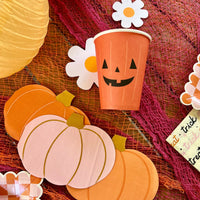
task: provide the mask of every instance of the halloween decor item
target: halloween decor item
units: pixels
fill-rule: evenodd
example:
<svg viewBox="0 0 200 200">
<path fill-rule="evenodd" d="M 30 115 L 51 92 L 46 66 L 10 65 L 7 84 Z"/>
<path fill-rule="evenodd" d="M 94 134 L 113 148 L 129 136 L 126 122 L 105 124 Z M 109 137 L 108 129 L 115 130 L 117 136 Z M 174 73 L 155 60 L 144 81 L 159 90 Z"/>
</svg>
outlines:
<svg viewBox="0 0 200 200">
<path fill-rule="evenodd" d="M 44 41 L 47 31 L 49 20 L 49 9 L 48 0 L 18 0 L 6 1 L 2 0 L 4 1 L 0 1 L 0 49 L 0 79 L 11 75 L 19 71 L 32 61 L 32 60 L 37 54 Z"/>
<path fill-rule="evenodd" d="M 67 91 L 65 91 L 57 96 L 49 89 L 43 86 L 35 84 L 36 85 L 28 85 L 17 90 L 10 98 L 6 103 L 4 109 L 4 115 L 5 127 L 8 134 L 15 139 L 19 140 L 25 125 L 30 121 L 35 118 L 41 115 L 48 114 L 54 114 L 62 117 L 66 119 L 74 112 L 80 113 L 85 116 L 85 124 L 90 124 L 89 120 L 85 114 L 82 111 L 75 107 L 70 105 L 75 95 L 73 95 Z"/>
<path fill-rule="evenodd" d="M 98 71 L 99 86 L 101 107 L 103 109 L 130 110 L 139 110 L 142 89 L 148 51 L 149 43 L 151 39 L 150 35 L 144 32 L 136 30 L 128 29 L 115 29 L 98 33 L 94 38 L 96 48 L 96 52 Z"/>
<path fill-rule="evenodd" d="M 68 191 L 70 192 L 72 196 L 79 200 L 114 200 L 153 200 L 157 192 L 158 188 L 158 175 L 155 166 L 149 158 L 143 154 L 135 150 L 129 149 L 125 149 L 125 138 L 115 135 L 113 138 L 115 144 L 116 150 L 116 159 L 115 164 L 111 172 L 105 179 L 91 187 L 86 189 L 77 189 L 67 186 Z"/>
<path fill-rule="evenodd" d="M 189 83 L 188 81 L 185 85 L 185 92 L 181 94 L 180 99 L 182 104 L 183 103 L 185 105 L 192 105 L 193 108 L 197 110 L 200 110 L 200 53 L 197 58 L 197 60 L 198 62 L 194 64 L 193 68 L 193 72 L 189 75 Z"/>
<path fill-rule="evenodd" d="M 140 0 L 136 0 L 132 2 L 132 0 L 122 0 L 122 2 L 116 1 L 113 5 L 113 9 L 117 11 L 112 14 L 113 21 L 121 21 L 121 26 L 124 28 L 130 28 L 132 24 L 136 27 L 141 27 L 143 24 L 143 22 L 141 18 L 147 18 L 148 16 L 148 11 L 144 9 L 141 9 L 144 7 L 144 3 Z"/>
<path fill-rule="evenodd" d="M 42 195 L 43 191 L 41 185 L 41 184 L 43 181 L 43 179 L 35 177 L 31 175 L 25 171 L 22 171 L 17 174 L 16 174 L 13 172 L 10 171 L 5 174 L 4 175 L 0 173 L 0 199 L 5 200 L 24 200 L 28 199 L 35 200 L 40 200 L 40 198 Z"/>
<path fill-rule="evenodd" d="M 113 167 L 115 159 L 115 150 L 111 139 L 107 133 L 98 127 L 90 125 L 84 125 L 83 115 L 74 113 L 66 120 L 61 117 L 54 115 L 44 115 L 36 118 L 27 124 L 25 128 L 18 144 L 18 151 L 23 164 L 27 171 L 28 171 L 35 176 L 45 178 L 50 182 L 57 185 L 69 185 L 76 188 L 86 188 L 98 182 L 107 176 Z"/>
<path fill-rule="evenodd" d="M 78 46 L 74 46 L 69 49 L 68 54 L 69 57 L 75 61 L 71 62 L 66 65 L 66 72 L 69 77 L 77 77 L 78 75 L 77 83 L 78 87 L 84 90 L 89 90 L 92 86 L 94 82 L 98 87 L 98 80 L 97 69 L 96 56 L 95 47 L 93 38 L 89 38 L 88 40 L 87 38 L 85 50 L 81 48 Z"/>
<path fill-rule="evenodd" d="M 198 110 L 192 109 L 188 114 L 182 121 L 168 137 L 166 140 L 173 148 L 177 151 L 194 167 L 200 172 L 200 145 L 200 126 L 199 128 L 200 120 L 200 111 Z"/>
</svg>

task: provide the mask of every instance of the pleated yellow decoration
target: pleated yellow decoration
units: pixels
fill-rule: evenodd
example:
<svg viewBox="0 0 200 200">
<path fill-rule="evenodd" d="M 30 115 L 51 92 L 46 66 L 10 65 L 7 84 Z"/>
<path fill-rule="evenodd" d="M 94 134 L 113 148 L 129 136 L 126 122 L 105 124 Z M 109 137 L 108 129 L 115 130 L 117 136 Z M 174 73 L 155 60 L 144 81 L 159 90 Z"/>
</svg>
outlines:
<svg viewBox="0 0 200 200">
<path fill-rule="evenodd" d="M 0 0 L 0 78 L 7 77 L 19 71 L 32 61 L 32 60 L 37 54 L 44 41 L 47 31 L 49 20 L 49 7 L 48 0 Z"/>
</svg>

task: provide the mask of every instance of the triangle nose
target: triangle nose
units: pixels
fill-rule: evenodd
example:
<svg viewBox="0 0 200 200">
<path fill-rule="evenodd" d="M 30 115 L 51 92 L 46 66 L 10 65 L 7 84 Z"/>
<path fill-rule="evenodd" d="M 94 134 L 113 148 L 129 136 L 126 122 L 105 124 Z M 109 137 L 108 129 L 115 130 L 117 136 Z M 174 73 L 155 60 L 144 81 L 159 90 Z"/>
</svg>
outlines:
<svg viewBox="0 0 200 200">
<path fill-rule="evenodd" d="M 120 72 L 118 66 L 115 71 L 116 72 Z"/>
</svg>

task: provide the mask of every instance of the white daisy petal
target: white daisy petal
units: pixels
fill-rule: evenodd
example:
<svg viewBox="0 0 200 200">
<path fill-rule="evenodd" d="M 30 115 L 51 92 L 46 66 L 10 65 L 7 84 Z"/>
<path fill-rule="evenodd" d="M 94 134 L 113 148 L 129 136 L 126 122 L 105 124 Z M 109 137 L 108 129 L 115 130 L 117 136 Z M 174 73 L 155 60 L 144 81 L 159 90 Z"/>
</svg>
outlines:
<svg viewBox="0 0 200 200">
<path fill-rule="evenodd" d="M 147 18 L 148 16 L 148 11 L 144 9 L 142 9 L 138 12 L 140 13 L 140 17 L 143 18 Z"/>
<path fill-rule="evenodd" d="M 69 77 L 76 77 L 80 75 L 82 70 L 80 72 L 80 64 L 79 64 L 75 62 L 71 62 L 67 64 L 65 70 L 66 68 L 66 72 Z"/>
<path fill-rule="evenodd" d="M 143 20 L 142 22 L 141 18 L 147 18 L 148 16 L 148 11 L 144 9 L 140 9 L 145 6 L 142 0 L 135 0 L 133 3 L 132 0 L 121 0 L 122 3 L 118 2 L 115 2 L 113 5 L 113 9 L 117 11 L 112 14 L 113 21 L 120 21 L 121 19 L 121 26 L 124 28 L 130 28 L 132 23 L 136 27 L 141 27 L 143 24 Z"/>
<path fill-rule="evenodd" d="M 78 46 L 73 46 L 69 49 L 68 54 L 68 56 L 73 60 L 75 61 L 76 60 L 80 58 L 80 55 L 84 54 L 84 50 Z"/>
<path fill-rule="evenodd" d="M 112 17 L 114 21 L 118 21 L 122 20 L 122 17 L 119 12 L 114 12 L 112 15 Z"/>
<path fill-rule="evenodd" d="M 132 0 L 122 0 L 122 4 L 124 4 L 128 3 L 128 4 L 132 3 Z"/>
<path fill-rule="evenodd" d="M 87 52 L 91 52 L 90 56 L 95 56 L 95 49 L 94 38 L 90 38 L 86 40 L 85 51 Z M 94 55 L 91 55 L 92 54 Z"/>
<path fill-rule="evenodd" d="M 137 8 L 141 8 L 140 9 L 144 7 L 144 3 L 140 0 L 137 0 L 133 2 L 133 6 Z"/>
<path fill-rule="evenodd" d="M 122 20 L 121 22 L 121 26 L 124 28 L 130 28 L 131 26 L 131 20 Z"/>
<path fill-rule="evenodd" d="M 99 83 L 98 80 L 93 83 L 95 83 L 97 87 L 99 87 Z"/>
<path fill-rule="evenodd" d="M 95 73 L 94 74 L 92 78 L 93 78 L 93 82 L 97 85 L 98 88 L 99 86 L 98 77 L 98 73 L 97 72 Z"/>
<path fill-rule="evenodd" d="M 77 83 L 78 87 L 80 87 L 82 89 L 87 90 L 91 88 L 94 82 L 97 86 L 98 84 L 98 79 L 96 69 L 96 60 L 95 56 L 96 56 L 94 41 L 94 38 L 90 38 L 86 40 L 85 50 L 81 48 L 78 46 L 71 47 L 68 53 L 69 57 L 73 59 L 74 61 L 75 62 L 71 62 L 66 65 L 66 72 L 69 77 L 77 77 L 78 75 Z"/>
<path fill-rule="evenodd" d="M 93 80 L 88 77 L 90 76 L 84 76 L 86 77 L 80 76 L 77 80 L 77 84 L 79 87 L 80 88 L 84 90 L 88 90 L 92 87 L 93 83 Z"/>
<path fill-rule="evenodd" d="M 143 25 L 143 21 L 139 18 L 135 18 L 132 22 L 135 27 L 141 27 Z"/>
<path fill-rule="evenodd" d="M 117 2 L 114 3 L 112 7 L 113 7 L 114 10 L 119 11 L 117 10 L 121 9 L 122 4 L 121 3 L 117 1 Z"/>
</svg>

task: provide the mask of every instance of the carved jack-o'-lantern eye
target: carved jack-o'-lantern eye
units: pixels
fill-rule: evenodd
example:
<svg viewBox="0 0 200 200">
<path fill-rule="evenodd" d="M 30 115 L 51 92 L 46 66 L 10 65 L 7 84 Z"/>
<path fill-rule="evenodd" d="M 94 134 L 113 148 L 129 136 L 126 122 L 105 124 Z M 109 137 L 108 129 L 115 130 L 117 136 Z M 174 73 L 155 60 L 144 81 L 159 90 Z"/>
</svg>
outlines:
<svg viewBox="0 0 200 200">
<path fill-rule="evenodd" d="M 136 65 L 133 59 L 132 59 L 130 67 L 130 69 L 137 69 Z"/>
<path fill-rule="evenodd" d="M 132 59 L 130 67 L 130 69 L 137 69 L 136 65 L 133 59 Z M 102 69 L 108 69 L 108 66 L 106 60 L 104 59 L 103 65 Z M 119 68 L 117 66 L 115 72 L 120 72 Z"/>
<path fill-rule="evenodd" d="M 104 60 L 102 69 L 103 68 L 104 69 L 108 69 L 108 68 L 105 58 Z"/>
</svg>

